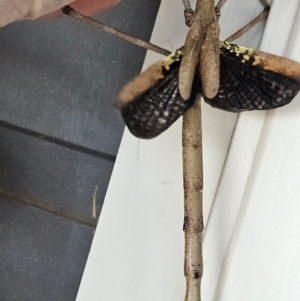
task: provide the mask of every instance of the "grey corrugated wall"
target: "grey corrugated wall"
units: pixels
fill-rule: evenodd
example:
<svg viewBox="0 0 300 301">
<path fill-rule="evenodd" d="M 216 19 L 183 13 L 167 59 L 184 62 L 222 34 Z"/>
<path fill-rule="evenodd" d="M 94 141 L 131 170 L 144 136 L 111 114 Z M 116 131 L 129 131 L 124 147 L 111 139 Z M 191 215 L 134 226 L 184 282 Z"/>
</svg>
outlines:
<svg viewBox="0 0 300 301">
<path fill-rule="evenodd" d="M 0 301 L 71 301 L 75 299 L 97 221 L 92 218 L 92 199 L 97 185 L 97 217 L 100 212 L 124 127 L 122 120 L 112 104 L 122 86 L 140 71 L 145 55 L 145 50 L 104 33 L 100 33 L 73 20 L 64 18 L 54 20 L 47 19 L 28 22 L 19 22 L 0 29 L 0 284 Z M 107 24 L 140 38 L 149 40 L 155 20 L 160 1 L 123 0 L 118 6 L 95 17 Z"/>
</svg>

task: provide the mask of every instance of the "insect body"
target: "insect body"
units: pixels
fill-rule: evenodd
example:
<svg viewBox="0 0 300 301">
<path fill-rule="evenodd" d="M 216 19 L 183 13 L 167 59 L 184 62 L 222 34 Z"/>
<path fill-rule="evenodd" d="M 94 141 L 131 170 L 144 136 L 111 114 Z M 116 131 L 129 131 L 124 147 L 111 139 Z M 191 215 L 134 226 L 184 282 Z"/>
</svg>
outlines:
<svg viewBox="0 0 300 301">
<path fill-rule="evenodd" d="M 291 60 L 252 49 L 225 42 L 220 42 L 220 65 L 219 88 L 215 97 L 209 98 L 204 95 L 198 69 L 195 74 L 190 98 L 185 100 L 180 96 L 178 85 L 178 75 L 182 51 L 178 50 L 163 60 L 153 65 L 127 85 L 120 93 L 116 106 L 120 111 L 125 122 L 132 134 L 138 137 L 147 139 L 155 137 L 167 129 L 194 104 L 196 97 L 200 93 L 208 104 L 219 109 L 234 112 L 238 112 L 254 110 L 268 110 L 286 105 L 296 96 L 300 88 L 300 64 Z"/>
</svg>

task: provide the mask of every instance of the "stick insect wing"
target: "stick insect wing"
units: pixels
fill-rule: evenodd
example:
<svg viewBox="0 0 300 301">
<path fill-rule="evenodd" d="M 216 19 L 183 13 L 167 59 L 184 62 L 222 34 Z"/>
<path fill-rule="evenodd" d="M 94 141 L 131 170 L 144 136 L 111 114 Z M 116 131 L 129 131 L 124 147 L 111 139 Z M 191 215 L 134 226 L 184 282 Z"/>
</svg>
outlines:
<svg viewBox="0 0 300 301">
<path fill-rule="evenodd" d="M 128 84 L 124 88 L 121 92 L 115 105 L 120 111 L 125 123 L 132 134 L 137 137 L 146 139 L 153 138 L 157 136 L 168 128 L 194 104 L 199 92 L 200 83 L 199 76 L 195 78 L 190 98 L 186 102 L 181 96 L 179 92 L 178 81 L 179 68 L 182 54 L 181 50 L 177 50 L 176 52 L 151 66 Z"/>
<path fill-rule="evenodd" d="M 178 85 L 178 77 L 179 67 L 183 51 L 178 50 L 163 60 L 153 65 L 127 85 L 120 93 L 116 106 L 120 111 L 125 122 L 132 134 L 138 137 L 147 139 L 155 137 L 167 129 L 195 103 L 196 97 L 200 93 L 208 104 L 219 109 L 232 112 L 240 112 L 254 110 L 265 110 L 274 109 L 290 103 L 300 90 L 300 64 L 292 60 L 226 42 L 220 42 L 220 83 L 217 95 L 211 99 L 205 96 L 202 90 L 199 71 L 196 71 L 190 98 L 186 101 L 180 96 Z"/>
<path fill-rule="evenodd" d="M 220 42 L 220 80 L 218 93 L 214 98 L 210 99 L 204 96 L 204 100 L 213 107 L 232 112 L 239 112 L 255 110 L 265 110 L 274 109 L 290 103 L 300 90 L 300 64 L 292 60 L 262 52 L 262 51 L 252 49 L 225 42 Z"/>
</svg>

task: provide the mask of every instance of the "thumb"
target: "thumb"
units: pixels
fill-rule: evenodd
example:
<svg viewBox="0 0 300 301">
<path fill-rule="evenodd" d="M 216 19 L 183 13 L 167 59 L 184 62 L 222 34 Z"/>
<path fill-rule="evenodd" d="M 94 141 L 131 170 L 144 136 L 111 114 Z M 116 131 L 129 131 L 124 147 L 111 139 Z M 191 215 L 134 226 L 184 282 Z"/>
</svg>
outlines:
<svg viewBox="0 0 300 301">
<path fill-rule="evenodd" d="M 24 19 L 35 19 L 58 9 L 74 1 L 75 0 L 1 0 L 0 9 L 0 28 L 12 22 Z"/>
</svg>

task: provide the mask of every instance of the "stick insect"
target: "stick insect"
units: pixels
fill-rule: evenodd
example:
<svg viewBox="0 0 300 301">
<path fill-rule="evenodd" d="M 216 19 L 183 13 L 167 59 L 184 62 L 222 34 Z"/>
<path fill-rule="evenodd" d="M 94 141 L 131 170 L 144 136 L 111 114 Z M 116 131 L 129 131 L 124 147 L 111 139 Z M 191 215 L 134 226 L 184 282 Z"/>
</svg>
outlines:
<svg viewBox="0 0 300 301">
<path fill-rule="evenodd" d="M 219 29 L 213 1 L 199 0 L 194 14 L 188 14 L 190 19 L 187 23 L 191 26 L 184 48 L 179 49 L 162 61 L 155 64 L 126 86 L 120 94 L 117 105 L 129 129 L 135 136 L 143 138 L 152 138 L 160 134 L 175 122 L 183 114 L 183 150 L 185 201 L 185 210 L 184 229 L 186 233 L 185 272 L 187 282 L 186 301 L 192 301 L 200 300 L 200 284 L 203 268 L 201 247 L 203 226 L 202 209 L 202 193 L 203 185 L 202 172 L 201 115 L 199 99 L 200 94 L 208 104 L 219 109 L 234 112 L 274 109 L 289 103 L 298 92 L 300 88 L 300 64 L 290 60 L 226 42 L 219 42 Z"/>
<path fill-rule="evenodd" d="M 198 98 L 200 94 L 208 104 L 219 109 L 237 113 L 245 111 L 274 109 L 286 105 L 296 96 L 300 88 L 300 65 L 296 62 L 280 57 L 226 42 L 219 42 L 219 30 L 213 1 L 199 0 L 194 13 L 190 21 L 191 28 L 188 34 L 184 48 L 177 50 L 161 62 L 156 63 L 126 86 L 120 94 L 117 105 L 129 129 L 135 136 L 143 138 L 151 138 L 155 137 L 168 128 L 178 117 L 183 115 L 183 150 L 185 205 L 184 229 L 185 233 L 185 275 L 187 280 L 186 301 L 193 301 L 200 300 L 200 285 L 203 269 L 201 245 L 203 228 L 202 207 L 202 197 L 203 181 L 201 133 L 200 121 L 201 115 L 200 104 Z"/>
</svg>

